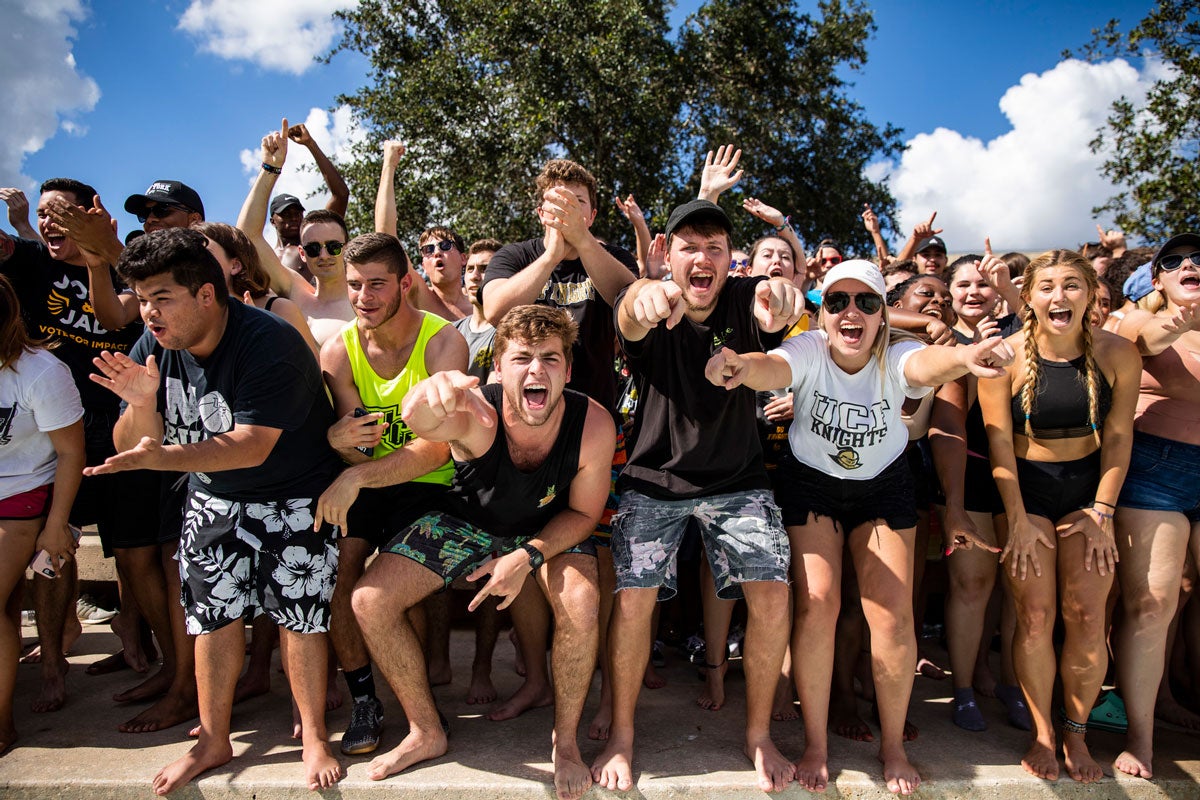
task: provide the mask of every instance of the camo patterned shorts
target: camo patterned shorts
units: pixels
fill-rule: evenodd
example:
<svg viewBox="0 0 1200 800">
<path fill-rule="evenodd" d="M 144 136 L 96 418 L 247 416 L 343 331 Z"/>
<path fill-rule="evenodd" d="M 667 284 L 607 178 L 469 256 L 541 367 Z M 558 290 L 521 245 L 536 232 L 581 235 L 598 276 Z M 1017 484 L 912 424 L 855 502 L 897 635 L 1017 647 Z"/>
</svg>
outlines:
<svg viewBox="0 0 1200 800">
<path fill-rule="evenodd" d="M 618 590 L 633 588 L 659 588 L 659 600 L 670 599 L 677 591 L 677 552 L 690 519 L 696 521 L 711 566 L 719 598 L 736 599 L 743 596 L 739 584 L 754 581 L 788 581 L 790 547 L 778 508 L 767 489 L 687 499 L 658 500 L 632 490 L 621 494 L 619 510 L 613 521 L 612 550 Z"/>
</svg>

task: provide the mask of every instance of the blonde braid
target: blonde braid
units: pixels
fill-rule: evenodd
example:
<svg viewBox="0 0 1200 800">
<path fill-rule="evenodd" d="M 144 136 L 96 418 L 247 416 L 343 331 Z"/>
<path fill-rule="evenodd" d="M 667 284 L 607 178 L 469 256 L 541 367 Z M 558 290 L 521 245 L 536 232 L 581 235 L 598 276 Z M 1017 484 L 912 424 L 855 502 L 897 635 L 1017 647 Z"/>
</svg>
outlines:
<svg viewBox="0 0 1200 800">
<path fill-rule="evenodd" d="M 1036 341 L 1036 331 L 1037 321 L 1031 307 L 1026 306 L 1023 312 L 1025 319 L 1023 326 L 1024 342 L 1024 366 L 1025 380 L 1021 392 L 1021 405 L 1025 416 L 1024 431 L 1026 436 L 1032 437 L 1031 416 L 1041 374 L 1040 359 Z"/>
<path fill-rule="evenodd" d="M 1090 320 L 1095 297 L 1089 304 L 1085 313 L 1082 328 L 1083 347 L 1086 372 L 1086 385 L 1088 397 L 1089 419 L 1095 439 L 1100 445 L 1100 434 L 1098 421 L 1099 415 L 1099 369 L 1094 356 L 1092 327 Z"/>
</svg>

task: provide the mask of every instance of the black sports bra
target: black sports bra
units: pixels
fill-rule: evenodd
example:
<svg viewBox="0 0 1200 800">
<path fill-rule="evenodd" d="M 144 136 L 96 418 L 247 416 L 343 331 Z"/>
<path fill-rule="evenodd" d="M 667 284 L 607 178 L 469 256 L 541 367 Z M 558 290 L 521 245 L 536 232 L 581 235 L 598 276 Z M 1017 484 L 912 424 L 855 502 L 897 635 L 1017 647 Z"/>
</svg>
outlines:
<svg viewBox="0 0 1200 800">
<path fill-rule="evenodd" d="M 1067 362 L 1039 360 L 1042 372 L 1037 392 L 1033 399 L 1029 421 L 1033 437 L 1039 439 L 1064 439 L 1091 436 L 1095 430 L 1089 420 L 1089 408 L 1084 355 Z M 1101 428 L 1112 403 L 1111 387 L 1102 372 L 1097 368 L 1099 381 L 1098 414 L 1095 428 Z M 1013 433 L 1025 434 L 1025 415 L 1022 405 L 1023 390 L 1011 398 Z"/>
</svg>

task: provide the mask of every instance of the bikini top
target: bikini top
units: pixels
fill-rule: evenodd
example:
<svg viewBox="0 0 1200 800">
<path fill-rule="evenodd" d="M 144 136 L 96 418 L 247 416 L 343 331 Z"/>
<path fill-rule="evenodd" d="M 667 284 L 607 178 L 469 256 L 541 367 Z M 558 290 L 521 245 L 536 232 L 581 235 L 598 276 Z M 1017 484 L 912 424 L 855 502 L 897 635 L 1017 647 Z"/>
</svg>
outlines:
<svg viewBox="0 0 1200 800">
<path fill-rule="evenodd" d="M 1041 376 L 1036 394 L 1031 405 L 1030 424 L 1034 439 L 1063 439 L 1093 436 L 1094 429 L 1089 420 L 1089 408 L 1085 360 L 1083 355 L 1066 363 L 1040 359 Z M 1098 416 L 1095 428 L 1101 428 L 1112 403 L 1111 387 L 1102 372 L 1097 367 L 1098 381 Z M 1025 434 L 1025 415 L 1022 405 L 1022 392 L 1018 392 L 1011 400 L 1013 433 Z"/>
</svg>

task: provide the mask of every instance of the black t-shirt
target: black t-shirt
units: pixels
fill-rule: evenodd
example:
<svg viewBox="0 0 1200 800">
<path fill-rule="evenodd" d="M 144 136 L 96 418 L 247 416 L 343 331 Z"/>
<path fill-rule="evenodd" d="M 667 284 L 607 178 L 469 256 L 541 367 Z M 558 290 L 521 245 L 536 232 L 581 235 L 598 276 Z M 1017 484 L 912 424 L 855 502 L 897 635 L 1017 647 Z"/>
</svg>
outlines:
<svg viewBox="0 0 1200 800">
<path fill-rule="evenodd" d="M 707 360 L 723 346 L 738 352 L 762 352 L 780 344 L 784 331 L 769 335 L 760 331 L 752 312 L 755 288 L 764 278 L 729 277 L 710 316 L 701 324 L 685 317 L 670 331 L 662 323 L 639 341 L 621 340 L 639 391 L 632 436 L 633 445 L 618 483 L 619 490 L 631 489 L 658 499 L 690 498 L 757 489 L 770 489 L 758 433 L 755 392 L 743 386 L 730 391 L 713 385 L 703 376 Z"/>
<path fill-rule="evenodd" d="M 571 482 L 578 472 L 582 437 L 588 410 L 588 398 L 579 392 L 564 390 L 561 402 L 565 407 L 558 434 L 547 456 L 539 466 L 528 472 L 521 471 L 512 462 L 505 433 L 502 408 L 503 388 L 500 384 L 487 384 L 481 388 L 484 397 L 498 412 L 495 440 L 487 452 L 471 461 L 455 461 L 455 477 L 444 502 L 448 511 L 497 537 L 535 536 L 556 515 L 569 507 Z"/>
<path fill-rule="evenodd" d="M 117 331 L 108 331 L 99 324 L 89 299 L 89 275 L 88 268 L 54 260 L 43 243 L 14 238 L 15 250 L 10 259 L 0 265 L 0 270 L 12 283 L 22 308 L 22 315 L 29 334 L 38 339 L 49 337 L 60 344 L 51 352 L 70 367 L 84 407 L 88 412 L 115 415 L 120 399 L 109 390 L 91 381 L 88 376 L 96 371 L 92 361 L 103 350 L 127 353 L 142 334 L 144 325 L 138 320 Z M 109 270 L 115 286 L 122 287 L 114 271 Z"/>
<path fill-rule="evenodd" d="M 191 475 L 191 487 L 228 500 L 259 502 L 318 496 L 329 484 L 341 464 L 325 437 L 334 417 L 315 357 L 298 332 L 278 317 L 230 298 L 228 305 L 228 320 L 220 342 L 209 357 L 200 361 L 185 350 L 168 350 L 160 346 L 148 330 L 129 354 L 133 360 L 143 365 L 150 354 L 155 355 L 162 378 L 157 404 L 165 425 L 165 444 L 196 443 L 229 431 L 238 423 L 281 429 L 281 436 L 261 466 Z"/>
<path fill-rule="evenodd" d="M 996 320 L 999 326 L 999 335 L 1006 338 L 1021 329 L 1023 323 L 1019 316 L 1015 313 L 1010 313 Z M 952 333 L 958 344 L 965 345 L 969 345 L 974 344 L 974 338 L 953 328 Z"/>
<path fill-rule="evenodd" d="M 565 309 L 579 325 L 579 335 L 573 350 L 572 376 L 568 387 L 584 393 L 612 412 L 616 406 L 617 384 L 614 365 L 615 353 L 615 334 L 613 310 L 596 289 L 580 259 L 561 261 L 554 269 L 535 303 Z M 481 300 L 484 288 L 492 280 L 511 277 L 531 264 L 545 252 L 544 242 L 539 238 L 506 245 L 496 252 L 489 263 L 480 293 Z M 604 244 L 605 250 L 638 277 L 638 269 L 635 257 L 623 248 Z"/>
</svg>

